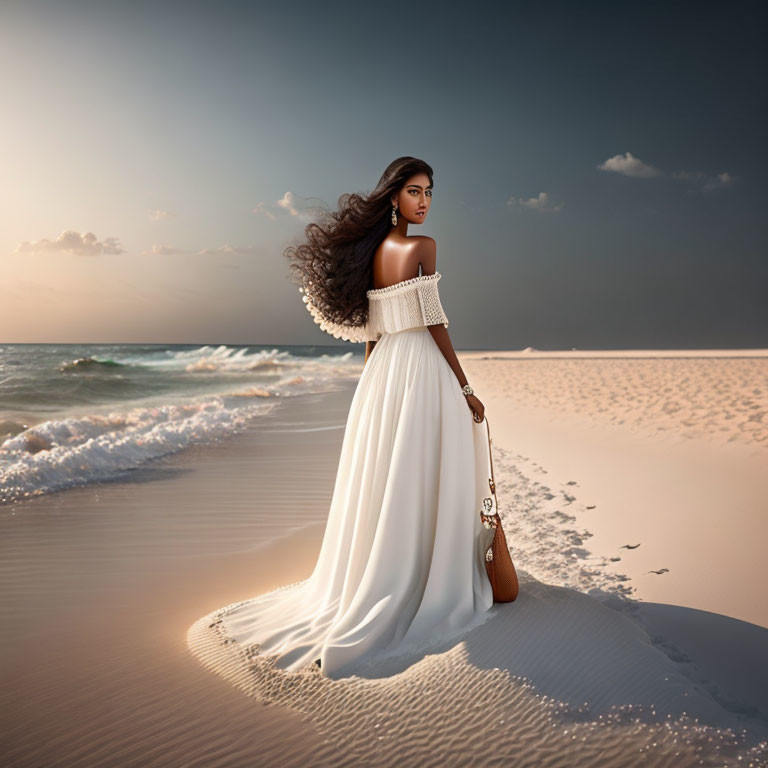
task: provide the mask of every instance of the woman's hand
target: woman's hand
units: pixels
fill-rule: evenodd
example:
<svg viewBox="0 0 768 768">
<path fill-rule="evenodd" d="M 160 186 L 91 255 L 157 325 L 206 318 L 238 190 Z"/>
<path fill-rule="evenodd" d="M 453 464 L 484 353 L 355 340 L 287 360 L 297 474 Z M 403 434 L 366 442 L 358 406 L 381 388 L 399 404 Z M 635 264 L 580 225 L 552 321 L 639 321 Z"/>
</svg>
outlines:
<svg viewBox="0 0 768 768">
<path fill-rule="evenodd" d="M 470 409 L 473 413 L 473 419 L 479 423 L 483 421 L 485 408 L 482 402 L 474 394 L 465 396 Z"/>
</svg>

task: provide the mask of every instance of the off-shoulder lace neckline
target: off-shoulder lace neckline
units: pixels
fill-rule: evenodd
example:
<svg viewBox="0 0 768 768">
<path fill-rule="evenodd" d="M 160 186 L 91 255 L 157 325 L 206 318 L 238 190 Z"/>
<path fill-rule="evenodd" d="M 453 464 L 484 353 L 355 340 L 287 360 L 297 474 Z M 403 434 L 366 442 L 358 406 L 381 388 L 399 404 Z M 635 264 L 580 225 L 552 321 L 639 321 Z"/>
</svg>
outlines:
<svg viewBox="0 0 768 768">
<path fill-rule="evenodd" d="M 383 294 L 391 292 L 395 290 L 421 281 L 432 280 L 438 280 L 441 276 L 439 272 L 435 272 L 434 274 L 420 275 L 391 285 L 376 289 L 369 289 L 367 292 L 367 297 L 377 296 Z"/>
</svg>

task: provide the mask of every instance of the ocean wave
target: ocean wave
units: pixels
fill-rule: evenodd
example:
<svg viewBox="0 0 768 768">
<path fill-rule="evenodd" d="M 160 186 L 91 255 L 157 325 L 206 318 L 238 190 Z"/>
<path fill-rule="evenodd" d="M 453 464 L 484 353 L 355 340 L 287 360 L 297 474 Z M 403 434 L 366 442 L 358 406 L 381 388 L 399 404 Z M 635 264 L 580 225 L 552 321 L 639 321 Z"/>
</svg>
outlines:
<svg viewBox="0 0 768 768">
<path fill-rule="evenodd" d="M 122 364 L 110 359 L 104 360 L 99 360 L 92 357 L 83 357 L 67 363 L 62 364 L 60 368 L 61 372 L 71 372 L 99 370 L 110 370 L 116 368 L 122 367 Z"/>
<path fill-rule="evenodd" d="M 206 345 L 195 349 L 174 351 L 166 359 L 150 361 L 144 363 L 155 367 L 178 368 L 187 372 L 281 372 L 288 367 L 300 367 L 315 366 L 325 368 L 332 366 L 343 366 L 354 362 L 354 352 L 350 351 L 339 354 L 324 354 L 309 358 L 295 355 L 289 351 L 276 348 L 251 351 L 249 347 L 235 348 L 223 344 L 216 347 Z M 355 366 L 359 369 L 359 363 Z"/>
<path fill-rule="evenodd" d="M 127 345 L 94 346 L 81 354 L 64 347 L 39 347 L 10 350 L 0 361 L 21 360 L 22 370 L 9 372 L 0 386 L 0 504 L 112 478 L 156 458 L 184 449 L 192 444 L 216 440 L 234 432 L 259 415 L 269 411 L 288 398 L 332 392 L 360 375 L 360 358 L 351 351 L 321 353 L 315 348 L 255 348 L 205 345 L 186 349 Z"/>
<path fill-rule="evenodd" d="M 113 478 L 128 470 L 135 469 L 149 461 L 182 450 L 190 445 L 211 442 L 243 429 L 251 420 L 272 410 L 279 400 L 261 400 L 236 408 L 227 407 L 224 398 L 218 396 L 199 402 L 151 407 L 135 407 L 125 411 L 46 421 L 26 430 L 0 444 L 0 504 L 32 497 L 58 490 Z"/>
</svg>

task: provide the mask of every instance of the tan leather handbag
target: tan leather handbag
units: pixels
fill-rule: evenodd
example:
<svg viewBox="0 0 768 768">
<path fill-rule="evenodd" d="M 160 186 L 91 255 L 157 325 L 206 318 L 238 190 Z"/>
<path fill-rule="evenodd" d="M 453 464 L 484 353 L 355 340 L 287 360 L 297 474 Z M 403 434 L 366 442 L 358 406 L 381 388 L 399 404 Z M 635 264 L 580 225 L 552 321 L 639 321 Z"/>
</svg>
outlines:
<svg viewBox="0 0 768 768">
<path fill-rule="evenodd" d="M 511 602 L 515 600 L 519 591 L 518 577 L 509 550 L 498 511 L 498 502 L 493 471 L 491 441 L 489 426 L 487 416 L 484 417 L 488 436 L 488 455 L 490 474 L 488 481 L 492 497 L 483 498 L 483 508 L 480 513 L 486 539 L 484 541 L 486 568 L 493 591 L 494 602 Z"/>
</svg>

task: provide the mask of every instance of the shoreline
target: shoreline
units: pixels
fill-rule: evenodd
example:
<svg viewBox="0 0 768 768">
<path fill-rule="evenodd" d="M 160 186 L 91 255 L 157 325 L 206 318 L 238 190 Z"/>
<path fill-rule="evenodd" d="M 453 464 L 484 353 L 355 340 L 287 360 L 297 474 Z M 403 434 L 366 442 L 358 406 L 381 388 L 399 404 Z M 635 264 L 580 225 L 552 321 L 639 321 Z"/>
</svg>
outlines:
<svg viewBox="0 0 768 768">
<path fill-rule="evenodd" d="M 162 458 L 125 478 L 63 490 L 18 503 L 2 517 L 0 615 L 4 686 L 0 694 L 6 760 L 18 767 L 46 765 L 93 766 L 113 763 L 117 754 L 121 766 L 141 768 L 154 760 L 168 766 L 196 764 L 206 754 L 206 765 L 231 765 L 233 750 L 272 765 L 308 765 L 322 749 L 333 766 L 340 757 L 301 712 L 246 700 L 239 691 L 202 667 L 185 647 L 186 628 L 204 612 L 232 599 L 245 597 L 309 575 L 321 539 L 350 392 L 346 389 L 294 398 L 289 408 L 272 410 L 257 426 L 217 443 L 193 447 Z M 302 463 L 298 479 L 293 461 Z"/>
</svg>

